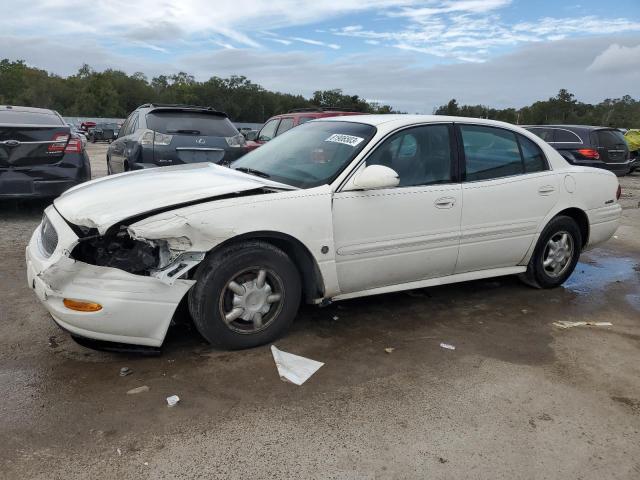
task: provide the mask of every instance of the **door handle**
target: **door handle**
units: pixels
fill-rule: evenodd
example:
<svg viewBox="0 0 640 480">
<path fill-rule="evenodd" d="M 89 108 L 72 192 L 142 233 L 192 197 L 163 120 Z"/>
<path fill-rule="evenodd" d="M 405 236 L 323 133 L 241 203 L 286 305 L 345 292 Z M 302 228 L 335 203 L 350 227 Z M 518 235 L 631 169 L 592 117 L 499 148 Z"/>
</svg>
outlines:
<svg viewBox="0 0 640 480">
<path fill-rule="evenodd" d="M 548 195 L 554 192 L 555 190 L 556 189 L 552 186 L 550 185 L 547 185 L 539 187 L 538 191 L 540 195 Z"/>
<path fill-rule="evenodd" d="M 455 198 L 451 197 L 444 197 L 437 199 L 434 204 L 436 208 L 442 209 L 451 208 L 455 205 Z"/>
</svg>

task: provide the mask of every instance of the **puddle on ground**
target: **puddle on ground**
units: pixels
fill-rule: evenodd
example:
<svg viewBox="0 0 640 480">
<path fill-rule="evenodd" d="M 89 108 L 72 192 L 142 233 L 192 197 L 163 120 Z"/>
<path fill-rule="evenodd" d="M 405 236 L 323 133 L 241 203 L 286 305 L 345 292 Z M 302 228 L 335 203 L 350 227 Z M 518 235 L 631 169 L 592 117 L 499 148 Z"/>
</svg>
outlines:
<svg viewBox="0 0 640 480">
<path fill-rule="evenodd" d="M 629 257 L 599 257 L 597 260 L 588 262 L 579 262 L 570 278 L 564 284 L 564 289 L 580 295 L 589 295 L 595 292 L 604 293 L 603 289 L 608 286 L 617 282 L 627 282 L 631 281 L 637 284 L 637 279 L 639 275 L 637 260 Z"/>
</svg>

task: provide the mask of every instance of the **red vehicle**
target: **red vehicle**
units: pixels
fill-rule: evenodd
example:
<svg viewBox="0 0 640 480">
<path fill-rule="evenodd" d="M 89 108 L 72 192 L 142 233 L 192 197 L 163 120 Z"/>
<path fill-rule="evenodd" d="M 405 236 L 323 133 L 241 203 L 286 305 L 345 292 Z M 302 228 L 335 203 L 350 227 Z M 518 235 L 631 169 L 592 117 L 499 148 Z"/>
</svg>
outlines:
<svg viewBox="0 0 640 480">
<path fill-rule="evenodd" d="M 274 116 L 269 119 L 258 132 L 253 135 L 249 134 L 247 137 L 247 146 L 248 150 L 252 150 L 290 129 L 311 120 L 319 118 L 340 116 L 353 115 L 362 115 L 365 113 L 346 110 L 332 107 L 326 108 L 303 108 L 291 110 L 287 113 Z"/>
<path fill-rule="evenodd" d="M 87 122 L 82 122 L 80 126 L 80 129 L 88 133 L 89 129 L 97 127 L 96 126 L 96 122 L 90 121 L 85 121 Z"/>
</svg>

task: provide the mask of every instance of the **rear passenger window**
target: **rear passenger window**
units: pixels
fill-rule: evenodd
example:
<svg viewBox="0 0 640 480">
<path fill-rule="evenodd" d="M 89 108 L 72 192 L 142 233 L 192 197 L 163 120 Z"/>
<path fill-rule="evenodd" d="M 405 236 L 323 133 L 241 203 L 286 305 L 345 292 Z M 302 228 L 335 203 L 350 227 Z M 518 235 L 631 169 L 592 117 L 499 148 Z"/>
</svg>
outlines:
<svg viewBox="0 0 640 480">
<path fill-rule="evenodd" d="M 546 128 L 529 128 L 528 130 L 547 142 L 553 142 L 554 140 L 554 133 L 552 129 Z"/>
<path fill-rule="evenodd" d="M 280 123 L 277 130 L 276 135 L 276 136 L 281 134 L 292 128 L 294 123 L 293 118 L 283 118 Z"/>
<path fill-rule="evenodd" d="M 520 143 L 524 165 L 524 169 L 525 173 L 532 173 L 547 170 L 547 164 L 542 150 L 532 141 L 522 135 L 518 135 L 518 139 Z"/>
<path fill-rule="evenodd" d="M 500 128 L 472 125 L 461 125 L 460 129 L 464 146 L 466 166 L 466 181 L 472 181 L 485 180 L 515 175 L 524 173 L 522 161 L 515 133 Z"/>
<path fill-rule="evenodd" d="M 578 135 L 571 131 L 564 129 L 555 129 L 555 143 L 582 143 L 581 139 Z"/>
</svg>

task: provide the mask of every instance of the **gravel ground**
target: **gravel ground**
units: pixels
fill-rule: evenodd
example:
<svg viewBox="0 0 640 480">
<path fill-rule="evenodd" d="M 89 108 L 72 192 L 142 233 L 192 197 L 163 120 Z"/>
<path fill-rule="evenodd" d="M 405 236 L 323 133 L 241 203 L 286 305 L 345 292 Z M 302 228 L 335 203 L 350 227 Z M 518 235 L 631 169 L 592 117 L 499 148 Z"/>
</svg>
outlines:
<svg viewBox="0 0 640 480">
<path fill-rule="evenodd" d="M 99 352 L 82 348 L 54 325 L 25 283 L 24 248 L 41 215 L 45 203 L 0 203 L 1 302 L 0 313 L 0 478 L 74 479 L 79 478 L 205 478 L 209 479 L 290 478 L 385 479 L 389 478 L 560 479 L 640 479 L 640 174 L 622 179 L 624 219 L 615 239 L 586 254 L 565 287 L 550 291 L 533 290 L 508 277 L 347 301 L 324 308 L 303 307 L 291 333 L 276 344 L 281 349 L 326 362 L 305 386 L 299 387 L 279 381 L 268 347 L 236 352 L 213 351 L 188 325 L 171 328 L 162 356 L 149 358 Z M 558 320 L 611 321 L 614 327 L 587 327 L 559 330 L 550 324 Z M 104 174 L 105 145 L 90 145 L 94 175 Z M 164 399 L 174 393 L 182 398 L 177 407 L 168 408 Z M 148 392 L 127 396 L 128 389 L 148 385 Z M 125 365 L 134 371 L 127 377 L 118 376 Z M 455 345 L 455 351 L 440 348 L 441 341 Z"/>
</svg>

